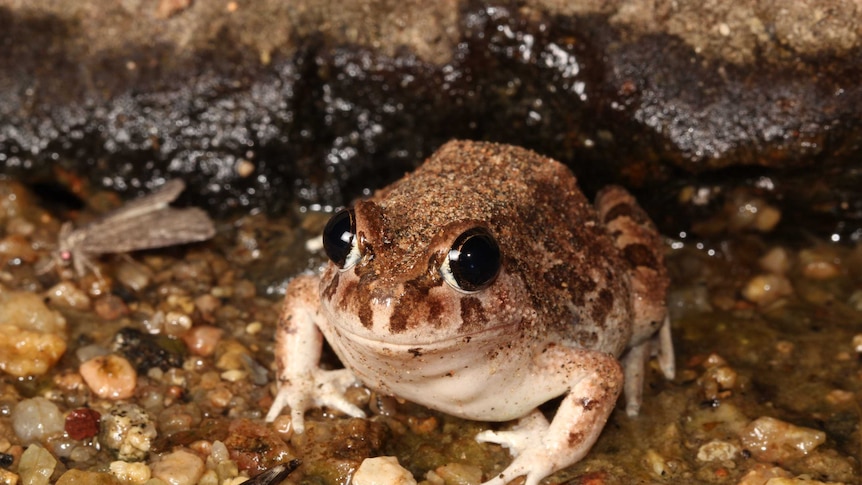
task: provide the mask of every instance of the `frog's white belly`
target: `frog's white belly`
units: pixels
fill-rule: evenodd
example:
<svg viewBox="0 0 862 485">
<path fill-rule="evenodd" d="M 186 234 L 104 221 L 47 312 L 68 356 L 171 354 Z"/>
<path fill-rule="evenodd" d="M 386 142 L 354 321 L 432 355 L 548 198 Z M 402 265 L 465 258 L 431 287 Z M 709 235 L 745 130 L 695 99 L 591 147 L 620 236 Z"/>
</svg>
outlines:
<svg viewBox="0 0 862 485">
<path fill-rule="evenodd" d="M 467 419 L 489 421 L 504 421 L 522 417 L 541 404 L 566 392 L 566 387 L 545 383 L 534 372 L 532 345 L 500 345 L 500 338 L 507 328 L 498 328 L 494 335 L 472 336 L 470 340 L 447 341 L 419 348 L 373 340 L 343 331 L 331 325 L 325 325 L 321 330 L 343 363 L 367 386 L 379 392 L 405 399 L 442 412 Z M 506 349 L 505 356 L 488 358 L 501 347 Z"/>
</svg>

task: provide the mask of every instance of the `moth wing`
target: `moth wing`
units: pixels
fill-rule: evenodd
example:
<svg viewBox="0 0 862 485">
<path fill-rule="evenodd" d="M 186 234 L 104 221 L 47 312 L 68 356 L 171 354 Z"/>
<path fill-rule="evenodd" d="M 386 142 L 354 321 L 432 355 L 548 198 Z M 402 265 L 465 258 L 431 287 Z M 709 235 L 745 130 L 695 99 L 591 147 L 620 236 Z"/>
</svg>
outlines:
<svg viewBox="0 0 862 485">
<path fill-rule="evenodd" d="M 94 223 L 87 227 L 87 235 L 79 246 L 81 251 L 92 254 L 119 253 L 170 246 L 206 240 L 214 236 L 215 232 L 214 224 L 206 212 L 198 208 L 177 208 L 165 207 L 159 210 L 143 212 L 134 216 L 116 219 L 110 218 Z"/>
<path fill-rule="evenodd" d="M 142 214 L 163 209 L 176 199 L 185 188 L 185 182 L 181 179 L 171 179 L 161 186 L 155 191 L 151 193 L 127 202 L 120 207 L 104 215 L 98 222 L 105 222 L 111 220 L 115 220 L 134 218 Z"/>
</svg>

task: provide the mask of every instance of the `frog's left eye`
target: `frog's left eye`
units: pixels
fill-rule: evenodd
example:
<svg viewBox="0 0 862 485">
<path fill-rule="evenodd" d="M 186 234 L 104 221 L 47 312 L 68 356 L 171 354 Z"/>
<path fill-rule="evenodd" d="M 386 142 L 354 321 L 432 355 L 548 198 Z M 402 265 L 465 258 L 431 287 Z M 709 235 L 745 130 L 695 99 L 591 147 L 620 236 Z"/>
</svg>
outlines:
<svg viewBox="0 0 862 485">
<path fill-rule="evenodd" d="M 356 230 L 355 215 L 352 209 L 342 209 L 330 218 L 325 227 L 323 233 L 323 244 L 325 252 L 332 262 L 342 269 L 348 269 L 356 264 L 361 257 L 356 236 Z"/>
<path fill-rule="evenodd" d="M 467 292 L 475 292 L 487 287 L 496 279 L 501 267 L 501 254 L 499 246 L 489 231 L 485 228 L 477 227 L 466 231 L 456 238 L 440 270 L 442 276 L 449 285 L 457 290 Z"/>
</svg>

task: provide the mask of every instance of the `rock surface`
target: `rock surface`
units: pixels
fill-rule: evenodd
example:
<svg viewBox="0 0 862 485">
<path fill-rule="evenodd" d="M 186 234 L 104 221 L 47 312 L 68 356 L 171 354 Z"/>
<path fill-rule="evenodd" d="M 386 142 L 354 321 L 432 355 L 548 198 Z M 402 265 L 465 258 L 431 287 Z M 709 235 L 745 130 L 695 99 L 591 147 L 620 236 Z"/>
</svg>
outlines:
<svg viewBox="0 0 862 485">
<path fill-rule="evenodd" d="M 570 164 L 589 191 L 612 180 L 639 189 L 648 208 L 667 231 L 676 232 L 722 203 L 724 194 L 739 188 L 777 202 L 816 232 L 861 238 L 862 196 L 859 189 L 862 89 L 859 85 L 862 17 L 855 3 L 830 0 L 737 3 L 658 0 L 491 2 L 471 0 L 437 2 L 356 0 L 348 2 L 291 1 L 157 2 L 93 0 L 71 2 L 0 0 L 0 163 L 3 171 L 32 181 L 59 180 L 74 191 L 88 184 L 137 193 L 160 177 L 182 175 L 197 187 L 188 195 L 216 210 L 255 205 L 278 211 L 287 203 L 337 205 L 401 175 L 449 138 L 489 139 L 526 146 Z M 699 198 L 681 198 L 685 188 L 694 188 Z"/>
</svg>

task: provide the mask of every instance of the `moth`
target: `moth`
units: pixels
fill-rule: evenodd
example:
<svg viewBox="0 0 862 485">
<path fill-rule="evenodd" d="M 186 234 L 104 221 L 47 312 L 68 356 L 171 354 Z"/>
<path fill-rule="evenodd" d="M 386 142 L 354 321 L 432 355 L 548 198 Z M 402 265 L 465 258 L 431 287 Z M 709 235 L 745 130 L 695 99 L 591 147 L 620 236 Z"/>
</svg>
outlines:
<svg viewBox="0 0 862 485">
<path fill-rule="evenodd" d="M 65 265 L 71 262 L 79 277 L 84 275 L 88 268 L 99 276 L 99 271 L 91 259 L 104 254 L 112 254 L 165 247 L 207 240 L 215 235 L 214 224 L 206 212 L 197 207 L 177 208 L 169 206 L 185 188 L 185 182 L 179 178 L 168 181 L 154 192 L 131 201 L 80 228 L 76 228 L 68 221 L 61 226 L 55 260 Z"/>
</svg>

